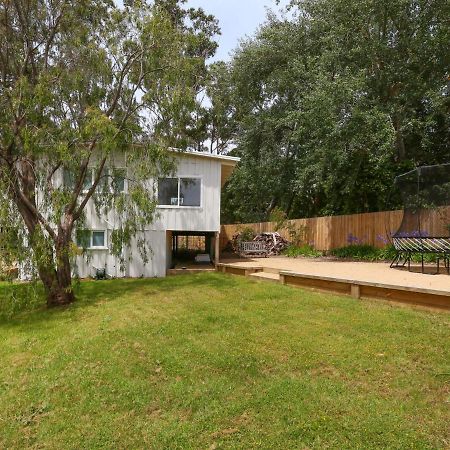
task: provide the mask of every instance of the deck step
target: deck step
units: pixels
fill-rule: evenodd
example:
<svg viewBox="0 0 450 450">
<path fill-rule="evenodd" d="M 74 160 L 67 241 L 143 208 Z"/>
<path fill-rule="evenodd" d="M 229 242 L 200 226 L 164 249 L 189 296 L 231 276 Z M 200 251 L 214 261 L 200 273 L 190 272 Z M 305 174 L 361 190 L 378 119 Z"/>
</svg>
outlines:
<svg viewBox="0 0 450 450">
<path fill-rule="evenodd" d="M 279 275 L 280 274 L 280 270 L 279 268 L 263 267 L 263 269 L 262 269 L 264 273 L 268 273 L 275 274 Z"/>
<path fill-rule="evenodd" d="M 278 273 L 273 273 L 263 271 L 265 272 L 257 272 L 249 275 L 249 277 L 264 281 L 279 282 L 280 282 L 280 277 Z"/>
</svg>

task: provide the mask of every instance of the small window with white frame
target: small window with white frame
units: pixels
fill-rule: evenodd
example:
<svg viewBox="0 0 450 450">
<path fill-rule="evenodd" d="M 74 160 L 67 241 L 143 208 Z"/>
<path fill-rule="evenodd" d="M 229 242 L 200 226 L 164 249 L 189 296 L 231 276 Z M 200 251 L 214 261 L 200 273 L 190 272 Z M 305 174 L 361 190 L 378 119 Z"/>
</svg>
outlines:
<svg viewBox="0 0 450 450">
<path fill-rule="evenodd" d="M 201 179 L 197 177 L 178 177 L 174 178 L 160 178 L 158 181 L 158 205 L 164 207 L 201 207 Z"/>
<path fill-rule="evenodd" d="M 77 230 L 76 237 L 76 243 L 79 248 L 88 249 L 107 249 L 106 230 Z"/>
</svg>

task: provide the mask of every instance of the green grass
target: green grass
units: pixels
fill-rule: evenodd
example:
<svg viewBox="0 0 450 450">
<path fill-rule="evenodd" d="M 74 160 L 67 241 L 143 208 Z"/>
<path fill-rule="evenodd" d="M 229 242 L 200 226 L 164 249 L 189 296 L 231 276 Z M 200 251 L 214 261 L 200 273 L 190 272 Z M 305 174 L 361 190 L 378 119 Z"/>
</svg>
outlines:
<svg viewBox="0 0 450 450">
<path fill-rule="evenodd" d="M 93 449 L 99 448 L 212 449 L 216 448 L 317 449 L 372 448 L 407 449 L 449 448 L 450 441 L 450 315 L 445 313 L 432 313 L 399 308 L 380 303 L 304 291 L 293 288 L 217 274 L 204 274 L 157 280 L 82 282 L 78 303 L 65 309 L 49 311 L 42 309 L 21 313 L 0 324 L 0 448 Z M 0 297 L 7 286 L 0 285 Z"/>
</svg>

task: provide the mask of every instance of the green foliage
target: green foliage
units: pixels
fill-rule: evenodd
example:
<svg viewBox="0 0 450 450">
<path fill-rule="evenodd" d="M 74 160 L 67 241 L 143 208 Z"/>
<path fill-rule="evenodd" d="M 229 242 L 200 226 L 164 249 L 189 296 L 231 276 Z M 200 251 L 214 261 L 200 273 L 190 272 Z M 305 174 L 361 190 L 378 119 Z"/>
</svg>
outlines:
<svg viewBox="0 0 450 450">
<path fill-rule="evenodd" d="M 270 213 L 269 217 L 269 221 L 274 223 L 274 231 L 277 232 L 285 228 L 287 220 L 287 216 L 285 211 L 278 207 L 275 207 Z"/>
<path fill-rule="evenodd" d="M 374 261 L 392 261 L 396 254 L 396 251 L 393 245 L 388 245 L 380 249 L 366 244 L 355 244 L 344 247 L 334 249 L 329 252 L 330 255 L 340 258 Z M 436 263 L 436 254 L 424 254 L 424 262 L 429 263 Z M 412 262 L 421 262 L 421 254 L 412 254 Z"/>
<path fill-rule="evenodd" d="M 329 254 L 337 258 L 373 261 L 392 261 L 396 255 L 396 251 L 393 245 L 388 245 L 380 249 L 366 244 L 354 244 L 348 246 L 334 249 L 329 252 Z M 435 254 L 424 254 L 424 263 L 435 263 L 437 258 Z M 422 261 L 422 256 L 416 253 L 412 255 L 412 262 L 418 263 Z"/>
<path fill-rule="evenodd" d="M 330 251 L 330 255 L 340 258 L 344 258 L 362 260 L 377 261 L 375 260 L 385 259 L 384 257 L 390 252 L 382 252 L 378 249 L 370 245 L 364 244 L 355 244 L 344 247 L 334 249 Z"/>
<path fill-rule="evenodd" d="M 241 241 L 244 242 L 252 241 L 254 239 L 255 235 L 255 234 L 254 230 L 250 227 L 245 227 L 243 228 L 238 230 L 239 235 L 238 236 L 238 241 L 241 242 Z"/>
<path fill-rule="evenodd" d="M 294 258 L 301 257 L 310 257 L 315 258 L 323 256 L 323 253 L 317 250 L 313 246 L 306 244 L 300 246 L 292 245 L 288 246 L 286 250 L 283 251 L 283 255 Z"/>
<path fill-rule="evenodd" d="M 42 285 L 38 283 L 18 283 L 11 280 L 5 282 L 0 280 L 0 321 L 9 320 L 20 312 L 33 310 L 42 305 L 43 293 Z"/>
<path fill-rule="evenodd" d="M 387 261 L 391 261 L 395 258 L 396 252 L 395 247 L 391 244 L 390 244 L 380 249 L 377 249 L 378 253 L 378 259 L 381 260 Z"/>
<path fill-rule="evenodd" d="M 274 231 L 286 230 L 289 235 L 289 239 L 294 247 L 308 247 L 307 240 L 308 242 L 308 228 L 306 225 L 298 224 L 289 221 L 286 212 L 279 207 L 275 207 L 272 211 L 268 220 L 275 223 Z"/>
<path fill-rule="evenodd" d="M 447 25 L 448 5 L 447 0 L 419 1 L 392 0 L 388 2 L 352 0 L 304 0 L 291 2 L 291 19 L 270 17 L 254 37 L 244 42 L 236 52 L 230 67 L 234 103 L 233 116 L 236 123 L 236 154 L 242 157 L 240 166 L 228 184 L 224 197 L 223 223 L 266 221 L 275 206 L 279 207 L 291 218 L 354 213 L 385 210 L 394 176 L 418 165 L 450 161 L 448 100 L 449 96 L 448 78 L 450 29 Z"/>
</svg>

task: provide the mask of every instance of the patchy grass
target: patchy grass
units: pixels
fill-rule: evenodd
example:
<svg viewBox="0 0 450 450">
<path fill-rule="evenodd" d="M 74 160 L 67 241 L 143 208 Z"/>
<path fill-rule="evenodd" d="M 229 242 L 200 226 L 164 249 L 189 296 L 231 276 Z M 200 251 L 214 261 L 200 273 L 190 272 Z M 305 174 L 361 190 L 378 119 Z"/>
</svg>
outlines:
<svg viewBox="0 0 450 450">
<path fill-rule="evenodd" d="M 92 449 L 97 448 L 245 448 L 289 449 L 294 448 L 393 448 L 449 448 L 450 441 L 450 316 L 445 313 L 430 313 L 393 307 L 375 302 L 359 302 L 349 298 L 316 293 L 219 274 L 204 274 L 156 280 L 82 282 L 77 304 L 62 310 L 34 310 L 0 323 L 0 448 Z"/>
</svg>

